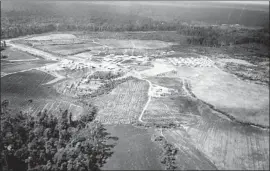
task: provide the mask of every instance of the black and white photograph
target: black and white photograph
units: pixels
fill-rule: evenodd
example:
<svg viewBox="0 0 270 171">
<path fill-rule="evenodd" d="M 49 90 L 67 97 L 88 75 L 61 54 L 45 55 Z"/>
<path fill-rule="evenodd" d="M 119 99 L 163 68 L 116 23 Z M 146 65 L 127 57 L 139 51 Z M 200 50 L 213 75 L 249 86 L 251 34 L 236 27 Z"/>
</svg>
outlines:
<svg viewBox="0 0 270 171">
<path fill-rule="evenodd" d="M 269 170 L 269 11 L 269 1 L 140 1 L 132 0 L 116 1 L 112 0 L 102 1 L 56 1 L 52 0 L 20 1 L 0 1 L 1 15 L 1 66 L 0 171 L 91 171 L 114 170 Z"/>
</svg>

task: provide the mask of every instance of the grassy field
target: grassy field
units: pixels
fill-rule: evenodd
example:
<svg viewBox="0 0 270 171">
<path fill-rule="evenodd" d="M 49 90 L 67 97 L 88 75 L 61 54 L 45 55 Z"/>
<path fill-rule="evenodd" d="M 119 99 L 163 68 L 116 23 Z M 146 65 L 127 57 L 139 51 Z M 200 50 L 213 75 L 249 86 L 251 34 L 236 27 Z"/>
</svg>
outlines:
<svg viewBox="0 0 270 171">
<path fill-rule="evenodd" d="M 100 39 L 97 41 L 101 44 L 103 44 L 110 47 L 117 48 L 132 49 L 130 48 L 141 49 L 156 49 L 165 48 L 174 44 L 166 42 L 154 40 L 149 41 L 145 40 L 126 40 L 108 39 Z"/>
<path fill-rule="evenodd" d="M 95 43 L 87 42 L 89 43 L 81 44 L 77 44 L 59 45 L 51 45 L 37 46 L 37 48 L 45 51 L 50 52 L 57 54 L 64 55 L 72 55 L 83 52 L 87 51 L 91 51 L 91 48 L 96 47 L 97 47 L 101 46 Z"/>
<path fill-rule="evenodd" d="M 115 39 L 122 40 L 120 39 L 127 40 L 131 39 L 144 40 L 156 40 L 168 42 L 177 42 L 182 43 L 186 42 L 186 38 L 183 36 L 176 33 L 178 32 L 174 31 L 163 31 L 135 32 L 118 32 L 112 33 L 114 32 L 109 32 L 103 31 L 105 32 L 77 32 L 73 34 L 77 36 L 75 37 L 86 39 L 92 38 L 105 39 Z"/>
<path fill-rule="evenodd" d="M 9 48 L 8 48 L 6 49 L 2 51 L 1 50 L 1 55 L 6 56 L 8 57 L 6 58 L 4 59 L 6 60 L 32 60 L 37 58 L 25 52 L 22 52 L 15 49 Z"/>
<path fill-rule="evenodd" d="M 34 98 L 50 96 L 50 94 L 54 94 L 53 91 L 54 90 L 48 91 L 49 89 L 46 87 L 41 84 L 43 84 L 54 79 L 54 77 L 46 73 L 36 70 L 32 70 L 30 71 L 22 72 L 5 76 L 1 78 L 1 94 L 3 95 L 7 95 L 20 96 L 25 98 L 26 99 L 30 98 Z"/>
<path fill-rule="evenodd" d="M 36 61 L 20 62 L 13 62 L 5 61 L 1 61 L 1 72 L 10 73 L 11 73 L 27 70 L 36 68 L 41 67 L 47 64 L 51 64 L 56 62 L 53 61 L 39 60 L 34 60 Z"/>
<path fill-rule="evenodd" d="M 201 69 L 197 68 L 196 70 L 197 74 L 196 78 L 191 79 L 191 88 L 193 93 L 200 99 L 215 106 L 217 108 L 232 115 L 238 119 L 243 121 L 247 121 L 263 125 L 269 126 L 269 88 L 266 86 L 251 83 L 238 79 L 231 74 L 226 73 L 220 70 L 207 68 Z"/>
<path fill-rule="evenodd" d="M 96 119 L 102 122 L 107 124 L 112 123 L 118 124 L 123 123 L 130 123 L 137 120 L 146 102 L 148 97 L 147 96 L 148 86 L 147 82 L 138 80 L 130 80 L 119 85 L 111 92 L 108 94 L 103 95 L 94 99 L 93 101 L 98 107 L 99 111 Z"/>
<path fill-rule="evenodd" d="M 109 133 L 113 136 L 119 137 L 118 144 L 114 147 L 112 156 L 108 160 L 106 164 L 100 170 L 123 170 L 127 169 L 136 170 L 162 170 L 164 169 L 159 160 L 159 157 L 162 151 L 158 145 L 151 141 L 151 135 L 153 131 L 145 129 L 136 128 L 130 125 L 106 125 L 105 127 Z"/>
<path fill-rule="evenodd" d="M 207 107 L 202 107 L 202 116 L 199 116 L 199 121 L 196 125 L 187 123 L 184 126 L 185 129 L 174 129 L 168 130 L 163 132 L 164 136 L 169 139 L 177 146 L 185 152 L 191 153 L 187 148 L 181 148 L 187 146 L 187 142 L 193 149 L 197 149 L 201 152 L 219 169 L 227 169 L 260 170 L 269 170 L 269 132 L 256 128 L 249 126 L 244 126 L 240 124 L 231 122 L 218 116 L 211 110 Z"/>
<path fill-rule="evenodd" d="M 69 99 L 67 102 L 64 98 L 60 98 L 59 95 L 53 87 L 42 85 L 54 79 L 54 77 L 46 73 L 36 70 L 29 71 L 8 75 L 2 78 L 1 79 L 1 96 L 2 100 L 6 99 L 9 100 L 11 106 L 15 108 L 19 111 L 27 112 L 34 115 L 41 111 L 47 110 L 47 111 L 55 114 L 59 113 L 60 109 L 64 110 L 68 109 L 69 111 L 73 113 L 75 118 L 84 112 L 83 108 L 73 103 Z M 28 101 L 31 100 L 31 102 Z"/>
</svg>

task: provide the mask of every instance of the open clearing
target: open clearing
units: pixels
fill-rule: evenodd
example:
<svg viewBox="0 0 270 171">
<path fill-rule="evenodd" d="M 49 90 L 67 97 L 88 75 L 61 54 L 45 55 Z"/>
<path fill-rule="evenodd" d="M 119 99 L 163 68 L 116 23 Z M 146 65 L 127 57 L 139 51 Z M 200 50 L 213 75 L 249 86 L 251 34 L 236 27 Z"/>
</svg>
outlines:
<svg viewBox="0 0 270 171">
<path fill-rule="evenodd" d="M 171 45 L 173 45 L 173 43 L 164 42 L 155 40 L 147 41 L 149 40 L 124 40 L 106 39 L 98 39 L 97 42 L 104 45 L 115 48 L 119 48 L 132 49 L 132 48 L 137 49 L 156 49 L 165 48 Z"/>
<path fill-rule="evenodd" d="M 26 39 L 29 40 L 38 40 L 42 41 L 47 40 L 56 40 L 60 39 L 58 40 L 65 39 L 74 39 L 77 37 L 71 34 L 48 34 L 50 35 L 39 36 L 35 36 L 31 38 Z"/>
<path fill-rule="evenodd" d="M 46 92 L 48 91 L 47 87 L 42 86 L 42 84 L 47 82 L 53 79 L 54 77 L 46 73 L 36 70 L 32 70 L 30 71 L 22 72 L 5 76 L 1 78 L 1 94 L 4 95 L 8 95 L 21 96 L 27 99 L 28 98 L 49 96 L 49 95 L 54 93 L 50 92 Z"/>
<path fill-rule="evenodd" d="M 40 58 L 37 58 L 31 55 L 24 52 L 22 52 L 12 48 L 8 48 L 6 49 L 2 52 L 0 53 L 4 56 L 8 56 L 9 57 L 4 60 L 13 61 L 25 61 L 38 59 Z"/>
<path fill-rule="evenodd" d="M 95 43 L 93 43 L 89 42 L 91 43 L 81 44 L 77 44 L 59 45 L 51 45 L 37 46 L 37 48 L 45 51 L 50 52 L 57 54 L 64 55 L 71 55 L 79 53 L 86 51 L 91 51 L 92 47 L 99 47 L 101 46 Z"/>
<path fill-rule="evenodd" d="M 191 86 L 191 90 L 198 99 L 202 100 L 231 115 L 242 121 L 245 121 L 267 126 L 269 126 L 269 89 L 267 86 L 255 84 L 251 82 L 244 81 L 239 79 L 235 76 L 229 73 L 227 73 L 216 67 L 199 67 L 177 66 L 174 72 L 168 72 L 163 75 L 167 77 L 172 77 L 183 78 L 189 81 Z"/>
<path fill-rule="evenodd" d="M 71 34 L 45 34 L 41 36 L 34 36 L 27 40 L 6 42 L 15 55 L 9 58 L 19 59 L 21 53 L 27 54 L 24 58 L 28 60 L 27 53 L 44 58 L 34 61 L 22 61 L 12 62 L 4 60 L 1 63 L 1 95 L 3 99 L 8 99 L 11 106 L 17 106 L 19 110 L 33 114 L 46 109 L 50 113 L 58 115 L 59 109 L 71 111 L 74 119 L 87 111 L 78 100 L 85 100 L 97 106 L 98 112 L 95 120 L 102 122 L 111 133 L 119 138 L 119 144 L 115 145 L 114 153 L 102 169 L 130 169 L 157 170 L 164 169 L 160 159 L 162 149 L 150 138 L 156 134 L 163 136 L 170 143 L 178 148 L 176 160 L 179 169 L 204 170 L 229 169 L 236 169 L 269 170 L 269 117 L 269 86 L 256 84 L 252 81 L 245 81 L 234 74 L 228 73 L 224 66 L 229 65 L 245 66 L 258 71 L 257 65 L 250 64 L 242 59 L 225 58 L 218 55 L 214 58 L 210 55 L 204 56 L 190 49 L 171 48 L 172 43 L 148 40 L 122 40 L 110 38 L 101 39 L 97 32 L 84 37 Z M 121 80 L 130 76 L 135 77 L 114 86 L 106 83 Z M 82 96 L 89 95 L 97 90 L 106 94 L 92 96 Z M 259 64 L 264 70 L 269 62 L 263 61 Z M 150 126 L 163 127 L 162 129 L 148 128 L 148 123 Z M 140 127 L 139 122 L 146 127 L 140 128 L 131 125 L 131 123 Z M 171 124 L 173 128 L 163 128 Z M 249 124 L 258 125 L 254 128 Z M 261 129 L 257 127 L 266 127 L 266 129 Z M 100 88 L 105 85 L 110 87 Z M 232 115 L 236 119 L 230 119 Z"/>
<path fill-rule="evenodd" d="M 119 85 L 111 92 L 94 99 L 93 102 L 97 105 L 99 110 L 97 115 L 96 120 L 100 121 L 105 124 L 113 124 L 111 123 L 118 124 L 123 123 L 127 124 L 133 122 L 137 120 L 147 100 L 148 83 L 144 81 L 136 80 L 130 80 Z"/>
<path fill-rule="evenodd" d="M 217 116 L 208 109 L 206 107 L 200 118 L 196 124 L 187 124 L 183 127 L 186 129 L 171 130 L 163 131 L 164 136 L 171 139 L 180 149 L 185 149 L 186 143 L 183 143 L 183 139 L 186 139 L 189 144 L 191 144 L 206 155 L 206 157 L 210 159 L 219 169 L 228 169 L 237 170 L 241 169 L 246 170 L 267 170 L 269 167 L 269 132 L 260 130 L 258 128 L 254 128 L 247 126 L 243 126 L 239 124 L 228 121 Z"/>
</svg>

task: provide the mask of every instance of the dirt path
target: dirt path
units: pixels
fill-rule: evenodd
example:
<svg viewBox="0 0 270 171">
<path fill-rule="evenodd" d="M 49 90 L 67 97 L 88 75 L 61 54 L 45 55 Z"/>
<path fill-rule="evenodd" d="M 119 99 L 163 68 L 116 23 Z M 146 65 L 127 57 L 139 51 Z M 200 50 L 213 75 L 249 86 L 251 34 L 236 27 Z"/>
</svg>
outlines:
<svg viewBox="0 0 270 171">
<path fill-rule="evenodd" d="M 148 94 L 148 99 L 140 115 L 138 119 L 140 122 L 144 123 L 146 122 L 142 121 L 142 119 L 143 115 L 149 104 L 151 100 L 151 96 L 150 92 L 152 87 L 152 84 L 149 80 L 140 78 L 142 80 L 143 80 L 147 81 L 149 85 Z"/>
</svg>

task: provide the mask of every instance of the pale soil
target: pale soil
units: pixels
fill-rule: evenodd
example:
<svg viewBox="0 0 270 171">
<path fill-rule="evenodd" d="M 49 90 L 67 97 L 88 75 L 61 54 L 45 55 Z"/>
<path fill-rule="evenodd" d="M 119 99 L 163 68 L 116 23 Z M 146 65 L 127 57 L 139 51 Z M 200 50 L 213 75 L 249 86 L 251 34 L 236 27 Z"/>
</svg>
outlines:
<svg viewBox="0 0 270 171">
<path fill-rule="evenodd" d="M 152 41 L 146 40 L 124 40 L 106 39 L 100 39 L 96 41 L 94 41 L 103 45 L 107 45 L 109 47 L 121 48 L 125 48 L 130 49 L 128 48 L 141 49 L 156 49 L 169 47 L 169 46 L 174 44 L 172 43 L 165 42 L 154 40 L 150 40 Z"/>
<path fill-rule="evenodd" d="M 158 74 L 165 73 L 163 72 L 168 72 L 174 70 L 175 67 L 172 65 L 163 60 L 157 60 L 152 63 L 154 66 L 154 67 L 148 70 L 143 70 L 145 71 L 139 72 L 144 76 L 154 76 Z"/>
<path fill-rule="evenodd" d="M 26 40 L 54 40 L 61 39 L 59 40 L 64 39 L 74 39 L 77 37 L 71 34 L 49 34 L 51 35 L 37 36 L 33 37 Z"/>
<path fill-rule="evenodd" d="M 222 110 L 229 113 L 234 116 L 238 119 L 251 122 L 269 126 L 269 88 L 266 86 L 256 84 L 243 81 L 238 79 L 232 75 L 217 69 L 204 69 L 203 70 L 197 69 L 198 75 L 197 79 L 191 79 L 192 91 L 198 98 L 209 103 Z M 240 109 L 246 109 L 244 110 L 238 110 Z"/>
</svg>

